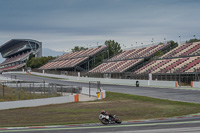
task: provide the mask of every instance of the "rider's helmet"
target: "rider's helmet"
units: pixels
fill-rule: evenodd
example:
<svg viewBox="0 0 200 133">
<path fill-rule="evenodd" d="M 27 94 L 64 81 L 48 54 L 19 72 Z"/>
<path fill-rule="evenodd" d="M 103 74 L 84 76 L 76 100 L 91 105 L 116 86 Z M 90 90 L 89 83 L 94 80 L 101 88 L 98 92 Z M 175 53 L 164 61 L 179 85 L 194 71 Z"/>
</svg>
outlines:
<svg viewBox="0 0 200 133">
<path fill-rule="evenodd" d="M 107 112 L 105 110 L 101 110 L 101 114 L 105 114 Z"/>
</svg>

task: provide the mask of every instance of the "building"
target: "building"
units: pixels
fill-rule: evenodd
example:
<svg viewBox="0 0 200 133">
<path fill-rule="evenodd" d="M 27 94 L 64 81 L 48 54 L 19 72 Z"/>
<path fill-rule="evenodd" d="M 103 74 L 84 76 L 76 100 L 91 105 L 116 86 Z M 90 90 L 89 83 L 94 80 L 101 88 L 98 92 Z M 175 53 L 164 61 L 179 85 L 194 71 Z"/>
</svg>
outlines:
<svg viewBox="0 0 200 133">
<path fill-rule="evenodd" d="M 13 39 L 0 46 L 0 51 L 3 58 L 5 58 L 5 62 L 4 60 L 0 65 L 0 72 L 14 70 L 21 68 L 23 68 L 25 65 L 26 60 L 28 59 L 30 54 L 36 55 L 34 56 L 37 57 L 41 57 L 42 55 L 42 43 L 38 41 L 29 39 Z"/>
</svg>

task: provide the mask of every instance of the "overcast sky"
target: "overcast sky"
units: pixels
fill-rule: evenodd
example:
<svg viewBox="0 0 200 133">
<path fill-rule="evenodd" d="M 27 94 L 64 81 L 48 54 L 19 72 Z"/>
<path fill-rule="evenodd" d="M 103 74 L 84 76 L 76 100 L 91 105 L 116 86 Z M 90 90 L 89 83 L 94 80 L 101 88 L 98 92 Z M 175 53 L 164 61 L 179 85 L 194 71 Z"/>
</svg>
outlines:
<svg viewBox="0 0 200 133">
<path fill-rule="evenodd" d="M 43 47 L 61 51 L 67 51 L 77 45 L 86 47 L 87 45 L 96 46 L 98 44 L 104 44 L 105 40 L 114 40 L 122 45 L 125 44 L 126 48 L 137 45 L 145 44 L 151 44 L 152 38 L 154 42 L 164 41 L 164 37 L 168 40 L 183 41 L 192 38 L 195 34 L 196 38 L 200 38 L 200 19 L 199 15 L 200 11 L 200 0 L 0 0 L 0 46 L 12 38 L 29 39 L 34 39 L 43 42 Z"/>
</svg>

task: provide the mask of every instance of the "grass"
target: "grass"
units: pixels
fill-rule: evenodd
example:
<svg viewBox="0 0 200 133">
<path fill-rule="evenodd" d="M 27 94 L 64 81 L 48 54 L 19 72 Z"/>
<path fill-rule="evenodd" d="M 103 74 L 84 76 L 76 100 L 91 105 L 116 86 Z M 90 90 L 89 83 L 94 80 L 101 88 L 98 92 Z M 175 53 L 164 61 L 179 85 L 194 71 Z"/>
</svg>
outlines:
<svg viewBox="0 0 200 133">
<path fill-rule="evenodd" d="M 65 79 L 63 78 L 59 78 L 55 77 L 45 76 L 33 74 L 28 74 L 34 76 L 47 78 L 56 79 Z"/>
<path fill-rule="evenodd" d="M 3 94 L 3 88 L 1 84 L 0 86 L 0 102 L 9 101 L 24 100 L 32 99 L 35 98 L 35 99 L 44 98 L 51 97 L 60 96 L 60 94 L 50 94 L 48 97 L 48 93 L 47 91 L 44 95 L 44 92 L 40 93 L 35 93 L 35 95 L 33 94 L 33 90 L 30 94 L 30 91 L 26 91 L 22 89 L 19 89 L 18 95 L 19 93 L 19 99 L 17 99 L 17 92 L 16 88 L 12 88 L 5 86 L 4 89 L 4 97 Z"/>
<path fill-rule="evenodd" d="M 171 117 L 197 113 L 200 112 L 200 104 L 180 102 L 159 99 L 133 95 L 110 92 L 106 92 L 107 98 L 103 100 L 92 101 L 88 102 L 68 103 L 64 104 L 52 105 L 38 107 L 26 108 L 3 110 L 0 111 L 0 127 L 17 126 L 29 126 L 52 125 L 68 124 L 89 123 L 94 123 L 99 122 L 98 117 L 101 110 L 105 110 L 112 114 L 115 114 L 125 121 L 128 120 L 136 120 L 158 118 Z"/>
<path fill-rule="evenodd" d="M 14 73 L 12 74 L 23 75 L 29 75 L 34 76 L 47 78 L 54 79 L 64 79 L 64 78 L 60 78 L 47 76 L 38 75 L 34 74 L 31 74 L 27 73 L 29 74 L 19 73 Z M 65 79 L 65 80 L 66 80 L 67 79 Z"/>
</svg>

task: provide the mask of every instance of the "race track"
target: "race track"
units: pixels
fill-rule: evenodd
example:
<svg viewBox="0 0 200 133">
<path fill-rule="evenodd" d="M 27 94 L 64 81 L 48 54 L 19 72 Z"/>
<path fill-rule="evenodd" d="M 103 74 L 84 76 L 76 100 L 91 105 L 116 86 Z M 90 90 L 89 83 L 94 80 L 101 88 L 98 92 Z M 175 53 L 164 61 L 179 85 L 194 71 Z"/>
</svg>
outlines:
<svg viewBox="0 0 200 133">
<path fill-rule="evenodd" d="M 120 133 L 163 133 L 173 132 L 184 133 L 184 132 L 199 133 L 200 131 L 200 116 L 198 115 L 191 116 L 182 118 L 175 118 L 163 119 L 143 121 L 135 121 L 125 122 L 120 125 L 114 124 L 103 126 L 105 125 L 99 124 L 92 124 L 70 125 L 55 126 L 43 127 L 16 128 L 6 129 L 1 129 L 0 127 L 0 132 L 17 132 L 30 133 L 34 132 L 47 133 L 87 133 L 102 132 L 107 133 L 111 132 Z M 174 100 L 179 101 L 191 102 L 200 103 L 200 91 L 196 90 L 175 89 L 169 88 L 142 87 L 136 87 L 132 86 L 103 84 L 103 89 L 109 91 L 116 92 L 146 96 L 158 98 Z M 32 76 L 28 75 L 17 75 L 17 79 L 32 81 L 41 82 L 44 80 L 49 83 L 56 83 L 66 85 L 70 85 L 83 86 L 88 87 L 88 83 L 79 82 L 75 82 L 63 80 L 53 79 L 41 77 Z M 6 76 L 11 77 L 8 73 Z"/>
<path fill-rule="evenodd" d="M 143 96 L 153 97 L 156 98 L 167 99 L 171 100 L 187 102 L 200 103 L 200 90 L 191 90 L 179 89 L 165 88 L 147 87 L 140 87 L 121 85 L 103 84 L 102 85 L 103 89 L 104 89 L 107 91 L 117 92 L 131 94 Z M 44 79 L 46 83 L 55 83 L 65 85 L 73 85 L 77 86 L 88 87 L 89 85 L 88 83 L 82 82 L 75 82 L 64 80 L 53 79 L 49 78 L 39 77 L 28 75 L 24 75 L 18 74 L 17 77 L 17 79 L 30 81 L 41 82 L 42 82 Z M 10 74 L 6 74 L 2 75 L 5 76 L 10 77 Z"/>
</svg>

